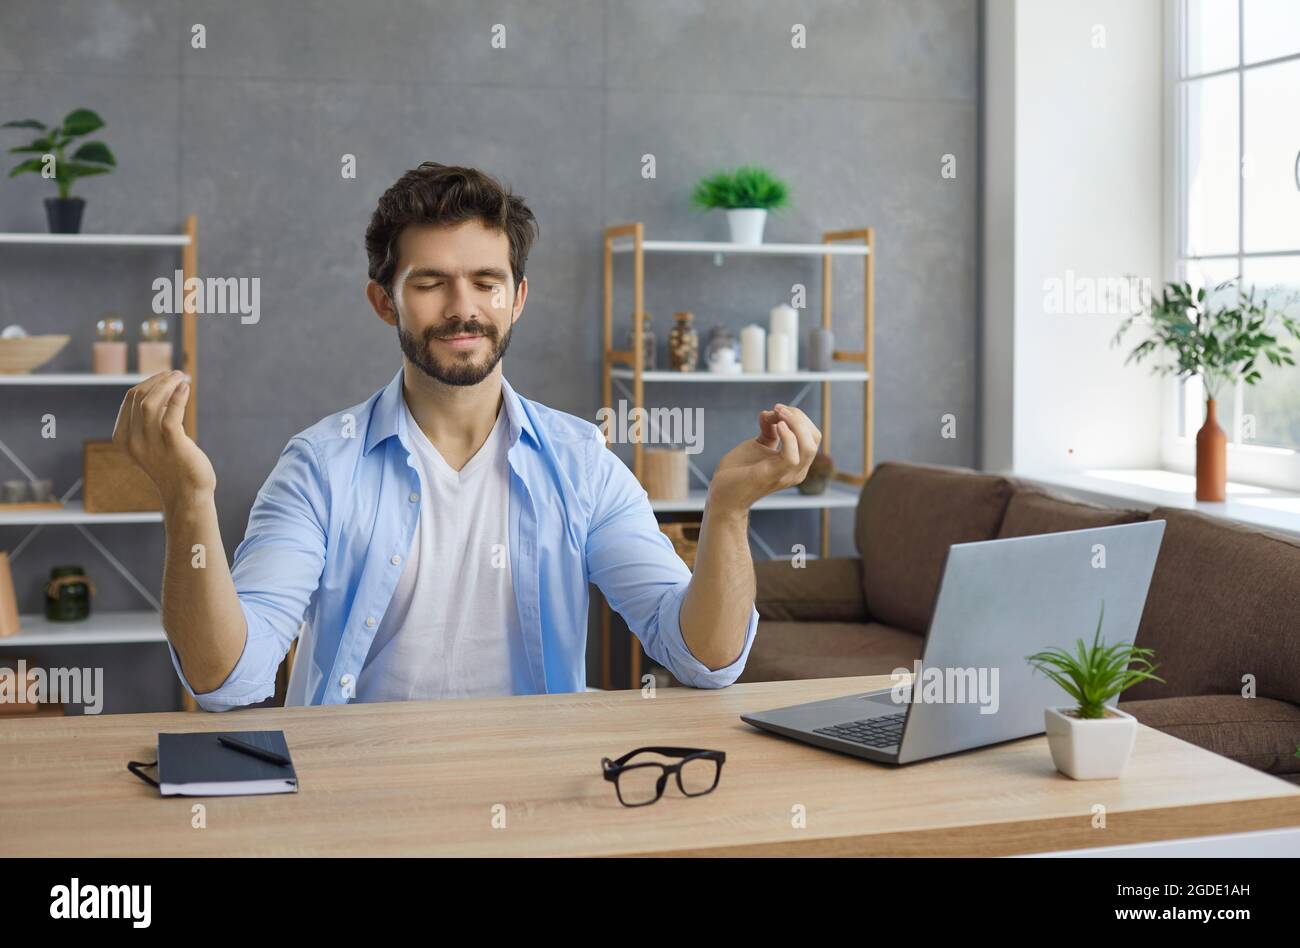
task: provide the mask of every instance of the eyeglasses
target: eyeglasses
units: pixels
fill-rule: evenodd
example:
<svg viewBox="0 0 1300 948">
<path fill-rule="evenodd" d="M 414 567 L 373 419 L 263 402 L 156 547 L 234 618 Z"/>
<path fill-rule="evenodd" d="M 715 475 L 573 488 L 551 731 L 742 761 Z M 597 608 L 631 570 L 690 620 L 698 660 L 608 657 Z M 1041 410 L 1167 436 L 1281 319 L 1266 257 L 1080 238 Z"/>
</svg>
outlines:
<svg viewBox="0 0 1300 948">
<path fill-rule="evenodd" d="M 709 793 L 717 786 L 722 766 L 726 758 L 725 752 L 699 749 L 664 747 L 643 747 L 632 751 L 613 761 L 603 757 L 601 763 L 604 780 L 614 782 L 620 804 L 631 807 L 642 806 L 654 803 L 663 795 L 669 776 L 675 774 L 678 787 L 685 796 L 699 796 Z M 627 762 L 641 753 L 684 758 L 675 764 L 648 761 L 628 764 Z"/>
</svg>

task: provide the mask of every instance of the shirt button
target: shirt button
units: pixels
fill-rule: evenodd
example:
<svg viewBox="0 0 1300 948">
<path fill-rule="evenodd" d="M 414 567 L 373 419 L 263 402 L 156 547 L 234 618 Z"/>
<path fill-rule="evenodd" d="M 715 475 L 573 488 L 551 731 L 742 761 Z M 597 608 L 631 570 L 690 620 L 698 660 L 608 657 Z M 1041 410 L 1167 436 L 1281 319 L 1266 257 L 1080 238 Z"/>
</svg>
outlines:
<svg viewBox="0 0 1300 948">
<path fill-rule="evenodd" d="M 349 674 L 344 674 L 340 679 L 339 683 L 341 687 L 346 688 L 352 684 L 353 680 L 353 676 Z"/>
<path fill-rule="evenodd" d="M 401 557 L 395 554 L 390 558 L 390 562 L 394 565 L 399 565 L 401 561 Z"/>
<path fill-rule="evenodd" d="M 366 622 L 367 627 L 371 627 L 372 628 L 376 626 L 376 620 L 372 615 L 371 617 L 367 617 Z"/>
<path fill-rule="evenodd" d="M 411 492 L 409 495 L 409 500 L 411 503 L 415 503 L 419 501 L 419 496 L 418 492 Z"/>
</svg>

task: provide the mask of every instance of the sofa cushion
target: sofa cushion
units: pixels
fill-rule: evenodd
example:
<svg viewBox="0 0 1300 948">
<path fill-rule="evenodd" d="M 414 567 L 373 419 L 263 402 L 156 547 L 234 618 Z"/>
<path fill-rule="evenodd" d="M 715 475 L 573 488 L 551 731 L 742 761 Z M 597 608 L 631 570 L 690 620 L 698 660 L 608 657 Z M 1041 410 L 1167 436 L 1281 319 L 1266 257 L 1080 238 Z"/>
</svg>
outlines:
<svg viewBox="0 0 1300 948">
<path fill-rule="evenodd" d="M 1142 682 L 1125 693 L 1132 700 L 1198 695 L 1240 695 L 1244 676 L 1253 676 L 1256 698 L 1272 698 L 1300 704 L 1300 541 L 1184 510 L 1159 508 L 1150 516 L 1167 522 L 1151 586 L 1136 638 L 1137 645 L 1156 650 L 1157 673 L 1168 683 Z"/>
<path fill-rule="evenodd" d="M 1137 718 L 1141 723 L 1236 761 L 1273 774 L 1300 775 L 1300 757 L 1295 756 L 1300 740 L 1300 708 L 1286 702 L 1263 698 L 1248 699 L 1235 695 L 1207 695 L 1119 702 L 1119 708 Z"/>
<path fill-rule="evenodd" d="M 792 621 L 867 622 L 868 618 L 862 591 L 860 559 L 853 557 L 832 557 L 824 559 L 809 559 L 799 568 L 787 559 L 759 560 L 754 563 L 757 594 L 755 603 L 761 619 Z"/>
<path fill-rule="evenodd" d="M 911 671 L 913 661 L 920 658 L 923 640 L 920 635 L 877 623 L 789 622 L 761 620 L 745 668 L 737 681 L 745 682 L 810 679 L 867 675 L 888 675 L 900 667 Z"/>
<path fill-rule="evenodd" d="M 857 510 L 855 541 L 862 558 L 862 581 L 868 613 L 876 621 L 918 633 L 926 631 L 935 603 L 948 548 L 953 544 L 995 538 L 1014 486 L 1008 478 L 956 468 L 889 462 L 877 466 L 862 491 Z"/>
<path fill-rule="evenodd" d="M 1148 515 L 1143 511 L 1101 506 L 1077 501 L 1035 488 L 1024 488 L 1016 491 L 1009 502 L 997 536 L 1001 538 L 1019 537 L 1132 523 L 1146 520 Z"/>
</svg>

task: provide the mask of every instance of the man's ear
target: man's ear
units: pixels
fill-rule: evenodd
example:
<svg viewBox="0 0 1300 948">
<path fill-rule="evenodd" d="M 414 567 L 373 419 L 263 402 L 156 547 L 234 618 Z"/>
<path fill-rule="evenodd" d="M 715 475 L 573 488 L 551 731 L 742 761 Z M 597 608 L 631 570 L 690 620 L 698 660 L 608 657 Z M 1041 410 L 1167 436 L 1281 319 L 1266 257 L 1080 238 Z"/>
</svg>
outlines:
<svg viewBox="0 0 1300 948">
<path fill-rule="evenodd" d="M 520 282 L 516 292 L 516 297 L 512 317 L 512 325 L 519 320 L 522 314 L 526 299 L 528 288 L 528 278 L 525 276 Z"/>
<path fill-rule="evenodd" d="M 371 280 L 367 285 L 365 290 L 367 298 L 378 317 L 390 326 L 396 326 L 398 321 L 398 314 L 391 298 L 387 291 L 375 281 Z"/>
</svg>

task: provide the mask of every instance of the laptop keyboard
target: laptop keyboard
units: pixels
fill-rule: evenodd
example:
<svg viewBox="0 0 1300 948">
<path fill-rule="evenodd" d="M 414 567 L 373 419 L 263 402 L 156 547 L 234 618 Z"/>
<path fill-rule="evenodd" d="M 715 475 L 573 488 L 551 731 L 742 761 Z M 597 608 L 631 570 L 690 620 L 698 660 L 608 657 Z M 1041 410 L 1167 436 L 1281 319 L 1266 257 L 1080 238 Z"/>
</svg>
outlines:
<svg viewBox="0 0 1300 948">
<path fill-rule="evenodd" d="M 855 721 L 824 728 L 813 729 L 815 733 L 872 747 L 887 747 L 899 745 L 907 712 L 901 712 L 894 714 Z"/>
</svg>

